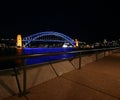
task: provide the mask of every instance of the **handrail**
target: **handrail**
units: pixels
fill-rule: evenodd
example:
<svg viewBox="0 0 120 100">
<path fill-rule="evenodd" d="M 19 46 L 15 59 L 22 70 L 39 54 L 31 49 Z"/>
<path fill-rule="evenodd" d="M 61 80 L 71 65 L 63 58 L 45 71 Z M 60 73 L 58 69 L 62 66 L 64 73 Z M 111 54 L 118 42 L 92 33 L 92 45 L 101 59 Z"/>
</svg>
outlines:
<svg viewBox="0 0 120 100">
<path fill-rule="evenodd" d="M 86 52 L 90 52 L 94 51 L 92 52 L 98 51 L 111 50 L 120 49 L 120 47 L 117 47 L 113 48 L 108 48 L 96 49 L 84 50 L 80 50 L 68 52 L 69 53 L 80 53 Z"/>
<path fill-rule="evenodd" d="M 1 57 L 0 56 L 0 61 L 8 60 L 19 59 L 23 59 L 36 57 L 45 56 L 51 56 L 63 54 L 72 53 L 78 53 L 91 52 L 100 51 L 109 50 L 120 49 L 120 47 L 116 47 L 114 48 L 107 48 L 97 49 L 83 50 L 78 50 L 66 52 L 61 52 L 51 53 L 37 54 L 23 55 L 7 56 Z"/>
</svg>

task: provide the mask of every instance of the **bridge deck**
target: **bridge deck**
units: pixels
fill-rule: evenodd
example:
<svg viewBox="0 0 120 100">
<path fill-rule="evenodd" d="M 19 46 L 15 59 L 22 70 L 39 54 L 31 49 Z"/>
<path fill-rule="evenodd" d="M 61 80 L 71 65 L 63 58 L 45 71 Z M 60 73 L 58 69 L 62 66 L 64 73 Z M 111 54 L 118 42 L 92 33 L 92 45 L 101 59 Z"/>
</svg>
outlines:
<svg viewBox="0 0 120 100">
<path fill-rule="evenodd" d="M 120 53 L 114 53 L 113 55 L 106 57 L 96 62 L 95 62 L 88 64 L 85 66 L 80 70 L 75 70 L 71 72 L 65 74 L 60 77 L 58 77 L 54 79 L 39 85 L 30 89 L 30 93 L 25 96 L 30 100 L 120 100 Z M 26 98 L 24 97 L 19 98 L 18 96 L 15 96 L 7 98 L 7 100 L 26 100 Z"/>
</svg>

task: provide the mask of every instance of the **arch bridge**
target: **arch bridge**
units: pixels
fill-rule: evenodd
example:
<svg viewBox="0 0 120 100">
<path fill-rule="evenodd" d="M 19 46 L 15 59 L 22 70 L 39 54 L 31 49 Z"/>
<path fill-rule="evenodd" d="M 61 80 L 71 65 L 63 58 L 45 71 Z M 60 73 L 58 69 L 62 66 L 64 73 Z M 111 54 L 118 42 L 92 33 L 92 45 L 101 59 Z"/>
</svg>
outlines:
<svg viewBox="0 0 120 100">
<path fill-rule="evenodd" d="M 26 47 L 32 42 L 36 42 L 40 41 L 45 42 L 58 42 L 62 43 L 60 42 L 64 43 L 68 43 L 72 46 L 75 47 L 75 41 L 69 37 L 63 34 L 58 32 L 46 31 L 47 32 L 42 32 L 31 35 L 23 38 L 23 41 L 22 39 L 24 47 Z"/>
</svg>

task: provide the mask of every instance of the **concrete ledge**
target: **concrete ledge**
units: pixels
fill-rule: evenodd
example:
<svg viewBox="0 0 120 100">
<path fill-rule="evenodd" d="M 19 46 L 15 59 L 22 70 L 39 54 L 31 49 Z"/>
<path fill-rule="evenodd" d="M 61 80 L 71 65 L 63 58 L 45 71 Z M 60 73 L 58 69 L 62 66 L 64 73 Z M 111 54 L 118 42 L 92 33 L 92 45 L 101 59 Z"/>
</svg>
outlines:
<svg viewBox="0 0 120 100">
<path fill-rule="evenodd" d="M 79 58 L 75 58 L 70 61 L 75 69 L 79 69 Z"/>
<path fill-rule="evenodd" d="M 89 63 L 96 61 L 96 54 L 92 54 L 90 55 L 89 55 L 82 57 L 81 61 L 81 65 L 82 67 Z"/>
<path fill-rule="evenodd" d="M 5 75 L 0 75 L 0 100 L 4 98 L 9 96 L 14 95 L 19 92 L 18 91 L 18 90 L 16 82 L 15 77 L 10 75 L 10 74 L 7 75 L 3 74 Z"/>
<path fill-rule="evenodd" d="M 55 70 L 57 74 L 58 76 L 59 74 L 59 76 L 63 74 L 71 71 L 75 69 L 71 63 L 69 61 L 65 60 L 65 61 L 58 62 L 56 63 L 52 63 L 52 65 Z"/>
<path fill-rule="evenodd" d="M 57 77 L 57 76 L 51 67 L 51 65 L 49 64 L 45 65 L 39 66 L 38 67 L 29 69 L 27 71 L 27 88 L 30 88 L 37 85 L 47 81 L 56 77 Z"/>
<path fill-rule="evenodd" d="M 99 54 L 98 52 L 97 58 L 100 59 L 104 57 L 104 55 L 105 57 L 104 52 L 100 52 Z"/>
<path fill-rule="evenodd" d="M 105 56 L 106 56 L 110 55 L 109 51 L 105 51 Z"/>
</svg>

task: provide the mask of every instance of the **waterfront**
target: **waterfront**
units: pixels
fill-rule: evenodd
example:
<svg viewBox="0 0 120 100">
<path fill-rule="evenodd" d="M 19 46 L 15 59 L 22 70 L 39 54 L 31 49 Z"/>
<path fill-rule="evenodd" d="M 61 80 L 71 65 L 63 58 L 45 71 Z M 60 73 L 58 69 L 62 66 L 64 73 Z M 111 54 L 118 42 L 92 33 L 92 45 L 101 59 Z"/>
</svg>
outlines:
<svg viewBox="0 0 120 100">
<path fill-rule="evenodd" d="M 0 57 L 11 56 L 26 55 L 33 54 L 37 54 L 50 53 L 61 52 L 65 52 L 75 50 L 75 48 L 24 48 L 20 49 L 14 48 L 11 48 L 7 49 L 1 49 L 0 52 Z M 75 55 L 71 54 L 60 54 L 62 55 L 50 56 L 45 56 L 33 58 L 27 58 L 26 60 L 26 64 L 28 65 L 42 63 L 49 62 L 51 61 L 64 59 L 73 57 Z M 20 66 L 24 64 L 23 63 L 22 59 L 15 59 L 17 60 L 12 61 L 14 60 L 10 61 L 4 61 L 0 62 L 0 70 L 5 69 L 11 68 L 16 66 Z"/>
<path fill-rule="evenodd" d="M 36 73 L 34 69 L 30 70 L 32 71 L 27 71 L 27 86 L 32 86 L 27 90 L 31 91 L 25 96 L 29 99 L 27 99 L 24 97 L 19 97 L 18 95 L 12 96 L 8 96 L 8 95 L 8 91 L 6 94 L 6 87 L 4 90 L 0 90 L 2 91 L 0 95 L 1 97 L 5 98 L 4 96 L 9 97 L 4 100 L 39 100 L 40 97 L 40 99 L 49 100 L 92 100 L 119 100 L 120 96 L 120 85 L 119 80 L 120 74 L 120 60 L 119 62 L 120 57 L 120 53 L 115 53 L 96 62 L 94 62 L 87 64 L 79 70 L 74 69 L 73 71 L 70 71 L 57 77 L 52 76 L 52 79 L 51 77 L 51 73 L 48 72 L 49 69 L 43 71 L 42 67 L 40 68 L 42 69 L 36 69 Z M 14 82 L 13 80 L 16 78 L 11 79 L 12 81 L 8 80 L 10 81 L 9 82 L 7 80 L 8 77 L 4 77 L 4 82 L 6 82 L 7 81 L 8 83 L 6 84 L 13 90 L 15 85 L 9 85 L 9 84 Z M 43 82 L 43 81 L 46 75 L 47 78 L 45 79 L 50 79 Z M 65 67 L 69 67 L 70 69 L 70 66 L 65 65 Z M 62 66 L 57 66 L 57 68 L 60 68 Z M 36 85 L 34 84 L 38 82 L 40 83 Z M 60 70 L 62 73 L 63 71 L 62 69 L 62 71 Z M 19 78 L 21 78 L 20 76 L 19 74 Z M 42 66 L 44 67 L 46 67 L 47 66 Z M 1 89 L 3 89 L 2 86 Z M 22 83 L 21 86 L 23 85 Z"/>
</svg>

